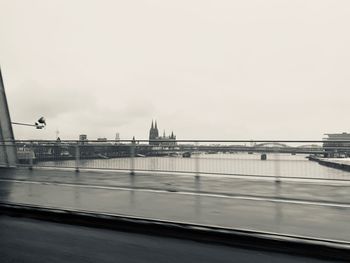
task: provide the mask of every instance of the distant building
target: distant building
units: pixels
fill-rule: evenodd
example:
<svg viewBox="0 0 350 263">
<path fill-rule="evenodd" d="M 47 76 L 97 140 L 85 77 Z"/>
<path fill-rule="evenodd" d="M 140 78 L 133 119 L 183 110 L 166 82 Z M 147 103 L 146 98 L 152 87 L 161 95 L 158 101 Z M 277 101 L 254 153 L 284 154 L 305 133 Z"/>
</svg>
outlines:
<svg viewBox="0 0 350 263">
<path fill-rule="evenodd" d="M 120 140 L 120 134 L 118 133 L 116 133 L 115 140 L 117 142 L 121 141 Z"/>
<path fill-rule="evenodd" d="M 82 134 L 80 135 L 79 136 L 79 141 L 82 141 L 87 140 L 87 135 L 83 134 Z"/>
<path fill-rule="evenodd" d="M 345 132 L 341 133 L 340 133 L 324 134 L 329 137 L 327 137 L 322 140 L 324 140 L 323 147 L 328 157 L 346 157 L 350 156 L 350 133 Z"/>
<path fill-rule="evenodd" d="M 157 126 L 157 122 L 156 120 L 154 124 L 152 120 L 151 127 L 149 133 L 149 144 L 152 145 L 175 145 L 176 143 L 176 137 L 173 132 L 168 137 L 165 133 L 165 131 L 163 132 L 163 136 L 159 136 L 159 131 Z"/>
<path fill-rule="evenodd" d="M 82 134 L 80 135 L 79 136 L 79 140 L 80 144 L 86 144 L 88 140 L 87 137 L 87 135 L 86 134 Z"/>
<path fill-rule="evenodd" d="M 97 141 L 93 143 L 96 145 L 100 145 L 98 146 L 105 145 L 109 145 L 112 143 L 108 142 L 107 138 L 103 137 L 99 137 L 101 138 L 97 138 Z"/>
</svg>

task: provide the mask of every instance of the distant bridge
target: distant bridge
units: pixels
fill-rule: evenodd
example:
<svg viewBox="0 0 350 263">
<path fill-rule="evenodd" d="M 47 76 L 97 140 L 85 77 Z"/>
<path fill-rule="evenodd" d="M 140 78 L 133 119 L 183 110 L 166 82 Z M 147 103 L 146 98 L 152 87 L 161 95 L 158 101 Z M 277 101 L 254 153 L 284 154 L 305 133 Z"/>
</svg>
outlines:
<svg viewBox="0 0 350 263">
<path fill-rule="evenodd" d="M 187 144 L 165 145 L 165 144 L 156 146 L 147 144 L 134 144 L 130 143 L 122 144 L 115 144 L 109 143 L 105 144 L 89 143 L 90 144 L 79 145 L 79 157 L 82 159 L 98 159 L 102 156 L 107 158 L 128 157 L 132 156 L 132 148 L 135 147 L 136 153 L 145 156 L 162 156 L 174 153 L 194 152 L 213 153 L 235 153 L 240 152 L 269 154 L 267 153 L 301 154 L 325 154 L 324 150 L 321 146 L 317 147 L 309 145 L 291 147 L 281 143 L 262 143 L 254 146 L 238 145 L 205 145 Z M 38 142 L 31 145 L 27 145 L 24 143 L 17 142 L 18 156 L 20 163 L 27 162 L 31 159 L 35 161 L 64 160 L 74 160 L 76 157 L 76 150 L 77 144 L 73 142 L 63 142 L 59 143 L 55 142 L 49 143 L 40 143 Z"/>
<path fill-rule="evenodd" d="M 288 147 L 288 145 L 281 143 L 276 142 L 270 143 L 272 142 L 266 142 L 268 143 L 255 144 L 254 147 Z"/>
<path fill-rule="evenodd" d="M 274 147 L 270 146 L 273 144 L 266 144 L 251 146 L 205 146 L 183 145 L 178 145 L 177 148 L 182 151 L 188 151 L 193 152 L 191 151 L 210 152 L 245 152 L 268 153 L 276 153 L 297 154 L 323 154 L 324 152 L 323 147 L 307 147 L 309 146 L 304 147 L 298 146 L 300 147 L 293 147 L 282 144 L 274 144 L 273 143 Z"/>
</svg>

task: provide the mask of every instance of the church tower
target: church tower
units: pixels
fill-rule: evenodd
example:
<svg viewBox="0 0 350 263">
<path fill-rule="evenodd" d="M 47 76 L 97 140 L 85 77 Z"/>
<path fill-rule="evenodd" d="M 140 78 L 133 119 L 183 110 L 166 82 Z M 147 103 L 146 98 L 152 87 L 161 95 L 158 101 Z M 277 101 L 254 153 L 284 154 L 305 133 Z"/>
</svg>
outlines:
<svg viewBox="0 0 350 263">
<path fill-rule="evenodd" d="M 154 138 L 154 128 L 153 121 L 152 119 L 151 127 L 149 133 L 149 140 L 153 140 Z"/>
<path fill-rule="evenodd" d="M 156 138 L 160 137 L 159 136 L 159 132 L 157 126 L 157 121 L 155 121 L 155 125 L 154 130 Z"/>
<path fill-rule="evenodd" d="M 164 129 L 163 136 L 161 136 L 160 137 L 156 119 L 155 121 L 152 120 L 151 127 L 149 131 L 149 144 L 152 145 L 175 145 L 176 143 L 176 135 L 172 132 L 170 136 L 166 136 L 165 131 Z"/>
<path fill-rule="evenodd" d="M 159 138 L 159 133 L 157 125 L 157 121 L 156 120 L 154 124 L 152 119 L 151 127 L 149 133 L 149 140 L 153 142 L 150 142 L 150 144 L 156 144 L 158 143 L 154 142 L 156 140 Z"/>
</svg>

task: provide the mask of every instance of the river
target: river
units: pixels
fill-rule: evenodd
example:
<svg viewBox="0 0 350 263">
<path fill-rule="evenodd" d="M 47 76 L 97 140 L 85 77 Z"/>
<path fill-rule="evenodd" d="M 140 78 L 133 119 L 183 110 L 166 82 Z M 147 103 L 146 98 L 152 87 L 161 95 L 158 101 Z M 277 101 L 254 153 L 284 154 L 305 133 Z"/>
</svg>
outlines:
<svg viewBox="0 0 350 263">
<path fill-rule="evenodd" d="M 131 166 L 137 171 L 159 171 L 182 172 L 212 174 L 222 175 L 251 176 L 291 177 L 292 178 L 298 177 L 309 178 L 350 180 L 350 172 L 343 171 L 336 169 L 323 166 L 315 162 L 307 160 L 307 155 L 273 154 L 267 154 L 267 160 L 260 160 L 260 154 L 234 153 L 203 154 L 194 155 L 190 158 L 183 158 L 182 156 L 170 157 L 138 157 L 133 160 L 129 158 L 95 159 L 80 160 L 79 167 L 83 168 L 94 169 L 130 170 Z M 74 168 L 76 164 L 74 160 L 67 160 L 65 161 L 56 161 L 40 162 L 37 166 L 62 167 Z"/>
</svg>

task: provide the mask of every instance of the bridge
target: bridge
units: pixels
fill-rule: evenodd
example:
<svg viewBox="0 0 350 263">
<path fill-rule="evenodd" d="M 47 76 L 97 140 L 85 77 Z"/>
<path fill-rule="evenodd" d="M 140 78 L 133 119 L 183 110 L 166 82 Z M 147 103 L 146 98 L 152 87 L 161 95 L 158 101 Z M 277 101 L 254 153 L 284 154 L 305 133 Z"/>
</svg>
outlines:
<svg viewBox="0 0 350 263">
<path fill-rule="evenodd" d="M 288 147 L 288 145 L 282 143 L 276 142 L 267 142 L 265 143 L 255 144 L 255 146 L 253 142 L 253 146 L 258 147 Z"/>
<path fill-rule="evenodd" d="M 16 149 L 14 146 L 14 138 L 8 106 L 6 96 L 4 85 L 0 68 L 0 166 L 12 167 L 16 167 L 17 161 Z"/>
<path fill-rule="evenodd" d="M 214 151 L 219 152 L 245 152 L 268 153 L 275 153 L 298 154 L 320 154 L 324 153 L 323 147 L 314 148 L 295 146 L 288 146 L 284 144 L 273 144 L 266 143 L 253 146 L 237 146 L 233 145 L 227 146 L 203 146 L 205 145 L 197 146 L 191 145 L 183 146 L 179 146 L 181 150 L 190 151 L 194 151 L 196 150 L 206 152 Z"/>
<path fill-rule="evenodd" d="M 323 154 L 323 147 L 304 143 L 323 143 L 319 141 L 253 141 L 253 145 L 247 146 L 252 140 L 179 140 L 172 144 L 149 145 L 149 140 L 110 141 L 102 144 L 96 141 L 22 141 L 14 139 L 3 84 L 0 80 L 0 167 L 0 214 L 0 257 L 4 262 L 25 261 L 45 261 L 66 262 L 67 258 L 76 262 L 85 262 L 87 258 L 99 262 L 112 262 L 117 259 L 140 262 L 166 261 L 171 262 L 214 262 L 219 259 L 230 261 L 234 258 L 254 262 L 258 261 L 297 262 L 303 261 L 320 262 L 314 258 L 350 260 L 350 234 L 346 232 L 350 206 L 350 177 L 342 173 L 320 174 L 319 164 L 301 158 L 264 162 L 247 153 L 300 154 Z M 192 152 L 192 159 L 177 155 L 184 152 Z M 209 153 L 222 153 L 213 156 Z M 243 251 L 237 247 L 244 247 Z"/>
<path fill-rule="evenodd" d="M 199 141 L 179 140 L 174 144 L 169 145 L 165 143 L 157 146 L 149 145 L 147 140 L 129 141 L 107 141 L 102 144 L 97 141 L 85 141 L 83 146 L 79 141 L 16 141 L 18 158 L 21 163 L 32 158 L 43 161 L 48 160 L 64 160 L 75 159 L 77 147 L 79 148 L 79 158 L 84 159 L 97 159 L 102 156 L 110 158 L 125 157 L 130 157 L 132 154 L 131 150 L 134 149 L 137 154 L 145 156 L 165 156 L 171 154 L 181 154 L 185 152 L 196 153 L 237 153 L 241 152 L 254 153 L 264 153 L 299 154 L 324 154 L 325 152 L 321 146 L 311 146 L 307 145 L 299 146 L 290 146 L 280 143 L 262 143 L 251 146 L 230 144 L 236 141 L 227 141 L 221 145 L 221 141 L 211 141 L 217 144 L 207 144 L 207 141 Z"/>
</svg>

